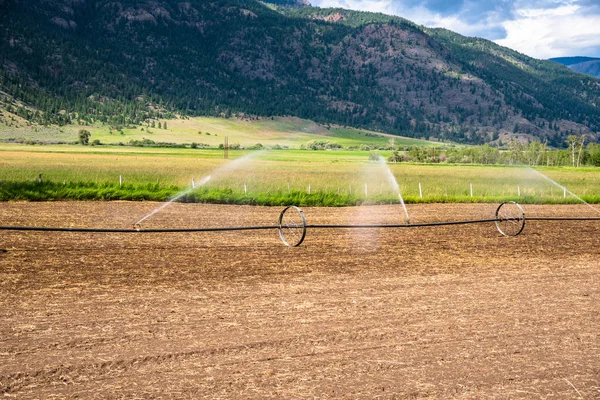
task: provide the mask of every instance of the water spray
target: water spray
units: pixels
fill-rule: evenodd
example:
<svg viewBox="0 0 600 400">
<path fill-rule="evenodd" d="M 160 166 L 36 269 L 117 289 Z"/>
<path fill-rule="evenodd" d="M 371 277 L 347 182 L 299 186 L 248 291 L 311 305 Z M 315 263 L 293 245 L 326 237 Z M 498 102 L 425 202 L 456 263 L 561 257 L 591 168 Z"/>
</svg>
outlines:
<svg viewBox="0 0 600 400">
<path fill-rule="evenodd" d="M 266 151 L 267 150 L 262 150 L 251 153 L 227 163 L 212 171 L 211 175 L 207 176 L 198 182 L 196 183 L 192 178 L 192 186 L 169 200 L 164 204 L 154 210 L 135 223 L 134 226 L 139 226 L 139 224 L 166 207 L 192 191 L 205 185 L 210 180 L 212 175 L 217 175 L 227 171 L 230 171 L 236 168 L 253 158 Z"/>
<path fill-rule="evenodd" d="M 190 188 L 170 199 L 165 203 L 158 207 L 135 223 L 133 227 L 139 228 L 141 223 L 166 207 L 172 203 L 196 189 L 206 184 L 211 178 L 211 175 L 205 177 L 196 184 L 193 184 L 191 188 Z"/>
<path fill-rule="evenodd" d="M 406 217 L 406 223 L 409 224 L 410 224 L 410 219 L 408 214 L 407 209 L 405 204 L 401 193 L 399 193 L 399 199 L 402 206 L 404 210 Z"/>
<path fill-rule="evenodd" d="M 556 186 L 560 188 L 566 193 L 574 197 L 581 202 L 589 207 L 593 210 L 598 213 L 600 213 L 600 210 L 599 210 L 588 203 L 580 197 L 575 194 L 569 190 L 565 187 L 561 185 L 544 174 L 530 167 L 530 169 L 540 176 L 542 177 Z"/>
<path fill-rule="evenodd" d="M 410 224 L 410 218 L 398 183 L 386 162 L 384 158 L 380 156 L 379 159 L 379 164 L 385 166 L 386 170 L 386 176 L 388 180 L 393 187 L 398 193 L 399 200 L 403 208 L 406 217 L 405 220 L 407 224 Z"/>
</svg>

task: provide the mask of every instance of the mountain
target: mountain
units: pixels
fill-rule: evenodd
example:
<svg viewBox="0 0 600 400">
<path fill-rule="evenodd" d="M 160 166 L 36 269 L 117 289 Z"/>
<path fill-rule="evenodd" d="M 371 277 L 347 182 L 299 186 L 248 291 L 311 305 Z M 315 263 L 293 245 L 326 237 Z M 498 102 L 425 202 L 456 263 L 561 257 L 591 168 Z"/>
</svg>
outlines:
<svg viewBox="0 0 600 400">
<path fill-rule="evenodd" d="M 584 57 L 579 56 L 575 57 L 568 57 L 552 58 L 549 60 L 557 62 L 569 67 L 571 70 L 593 76 L 593 77 L 600 78 L 600 58 Z"/>
<path fill-rule="evenodd" d="M 574 65 L 591 61 L 596 61 L 600 60 L 600 58 L 587 57 L 583 56 L 574 56 L 572 57 L 562 57 L 552 58 L 549 60 L 556 62 L 557 62 L 566 66 L 570 66 Z"/>
<path fill-rule="evenodd" d="M 595 78 L 600 78 L 600 60 L 595 60 L 572 65 L 568 67 L 574 71 L 597 77 Z"/>
<path fill-rule="evenodd" d="M 101 121 L 112 124 L 133 124 L 150 118 L 188 115 L 234 116 L 238 115 L 295 116 L 320 122 L 366 128 L 414 137 L 434 137 L 469 143 L 481 143 L 514 138 L 546 141 L 561 147 L 567 134 L 600 132 L 600 81 L 572 72 L 555 62 L 536 60 L 483 39 L 465 37 L 443 29 L 428 29 L 401 18 L 382 14 L 301 6 L 302 0 L 294 1 L 295 8 L 280 6 L 293 1 L 279 0 L 267 4 L 252 0 L 120 0 L 0 0 L 0 108 L 39 124 Z"/>
</svg>

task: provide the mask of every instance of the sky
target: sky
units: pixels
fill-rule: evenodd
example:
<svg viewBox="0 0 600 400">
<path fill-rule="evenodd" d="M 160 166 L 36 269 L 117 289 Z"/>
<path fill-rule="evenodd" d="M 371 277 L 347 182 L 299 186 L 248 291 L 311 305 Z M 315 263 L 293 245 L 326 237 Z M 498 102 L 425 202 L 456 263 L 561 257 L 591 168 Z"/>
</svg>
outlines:
<svg viewBox="0 0 600 400">
<path fill-rule="evenodd" d="M 485 38 L 535 58 L 546 59 L 554 57 L 581 56 L 600 57 L 600 0 L 405 0 L 310 0 L 311 4 L 318 7 L 340 7 L 348 9 L 377 12 L 400 16 L 421 25 L 428 27 L 442 27 L 467 36 L 473 36 Z"/>
</svg>

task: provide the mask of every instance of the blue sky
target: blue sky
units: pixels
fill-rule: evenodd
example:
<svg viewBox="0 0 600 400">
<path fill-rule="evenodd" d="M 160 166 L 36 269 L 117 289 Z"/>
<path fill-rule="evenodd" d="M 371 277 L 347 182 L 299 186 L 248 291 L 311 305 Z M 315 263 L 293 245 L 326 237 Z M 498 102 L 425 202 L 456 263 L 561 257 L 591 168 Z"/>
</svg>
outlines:
<svg viewBox="0 0 600 400">
<path fill-rule="evenodd" d="M 600 0 L 428 0 L 311 0 L 312 6 L 325 7 L 340 7 L 349 9 L 379 12 L 400 16 L 427 27 L 443 27 L 464 35 L 482 37 L 536 58 L 545 59 L 553 57 L 572 56 L 583 56 L 600 57 Z"/>
</svg>

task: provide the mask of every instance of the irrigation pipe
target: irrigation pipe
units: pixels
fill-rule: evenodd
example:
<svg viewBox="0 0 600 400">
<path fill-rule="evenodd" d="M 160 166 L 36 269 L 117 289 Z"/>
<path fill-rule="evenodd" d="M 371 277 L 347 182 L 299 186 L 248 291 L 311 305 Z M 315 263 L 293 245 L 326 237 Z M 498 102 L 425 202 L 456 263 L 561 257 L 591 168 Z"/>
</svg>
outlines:
<svg viewBox="0 0 600 400">
<path fill-rule="evenodd" d="M 527 220 L 532 221 L 600 221 L 600 217 L 527 217 Z"/>
<path fill-rule="evenodd" d="M 442 226 L 451 225 L 460 225 L 469 224 L 486 223 L 495 222 L 500 220 L 493 218 L 495 219 L 484 219 L 472 220 L 454 221 L 419 223 L 393 224 L 374 224 L 338 225 L 334 224 L 312 225 L 307 225 L 306 228 L 334 229 L 338 228 L 343 229 L 347 229 L 382 228 L 401 228 L 424 227 Z"/>
<path fill-rule="evenodd" d="M 25 226 L 0 226 L 0 230 L 21 231 L 34 231 L 57 232 L 77 232 L 100 233 L 166 233 L 189 232 L 207 232 L 230 231 L 257 230 L 278 229 L 279 225 L 275 225 L 271 226 L 255 226 L 233 227 L 218 227 L 196 228 L 147 228 L 149 229 L 137 228 L 78 228 L 74 227 L 70 228 L 62 227 L 47 227 Z"/>
<path fill-rule="evenodd" d="M 190 232 L 208 232 L 231 231 L 260 230 L 279 229 L 280 225 L 268 225 L 266 226 L 250 226 L 228 227 L 183 228 L 142 228 L 138 229 L 134 228 L 90 228 L 68 227 L 51 227 L 29 226 L 0 226 L 0 230 L 15 231 L 34 231 L 57 232 L 77 232 L 100 233 L 167 233 Z M 402 224 L 355 224 L 351 225 L 335 224 L 308 224 L 304 226 L 308 229 L 354 229 L 377 228 L 408 228 L 471 224 L 484 223 L 488 223 L 507 220 L 506 219 L 486 219 L 455 221 Z M 529 221 L 534 218 L 528 218 Z M 600 220 L 600 218 L 595 219 Z"/>
<path fill-rule="evenodd" d="M 174 233 L 197 232 L 243 231 L 250 230 L 267 230 L 280 228 L 280 225 L 263 225 L 261 226 L 249 226 L 186 228 L 96 228 L 70 227 L 53 227 L 31 226 L 0 226 L 0 231 L 27 231 L 60 232 L 115 233 Z M 453 221 L 401 224 L 308 224 L 304 226 L 308 229 L 357 229 L 380 228 L 406 228 L 429 227 L 473 224 L 499 222 L 511 220 L 521 220 L 518 218 L 504 218 L 502 219 L 493 218 L 489 219 L 484 219 Z M 588 218 L 580 217 L 527 217 L 527 221 L 600 221 L 600 217 L 592 217 Z"/>
<path fill-rule="evenodd" d="M 307 229 L 353 229 L 434 227 L 445 226 L 490 223 L 494 223 L 501 234 L 505 236 L 518 236 L 524 228 L 526 220 L 533 221 L 600 221 L 600 217 L 530 217 L 526 219 L 524 211 L 520 205 L 512 201 L 503 203 L 497 208 L 495 218 L 452 221 L 394 224 L 307 224 L 304 214 L 297 206 L 287 206 L 280 214 L 277 225 L 238 226 L 226 227 L 168 228 L 142 228 L 138 223 L 132 228 L 99 228 L 65 227 L 17 226 L 0 226 L 0 231 L 23 231 L 56 232 L 110 233 L 169 233 L 202 232 L 215 232 L 265 230 L 277 229 L 281 240 L 286 245 L 292 247 L 299 246 L 304 240 Z"/>
<path fill-rule="evenodd" d="M 262 226 L 245 226 L 223 227 L 185 228 L 95 228 L 69 227 L 52 227 L 30 226 L 0 226 L 0 230 L 9 231 L 33 231 L 56 232 L 76 232 L 99 233 L 170 233 L 203 232 L 236 231 L 279 229 L 280 225 L 266 225 Z M 399 224 L 309 224 L 305 226 L 308 229 L 354 229 L 377 228 L 410 228 L 444 226 L 499 222 L 513 220 L 521 220 L 517 218 L 494 219 L 485 219 L 437 222 L 421 223 Z M 527 217 L 527 221 L 600 221 L 600 217 Z"/>
</svg>

